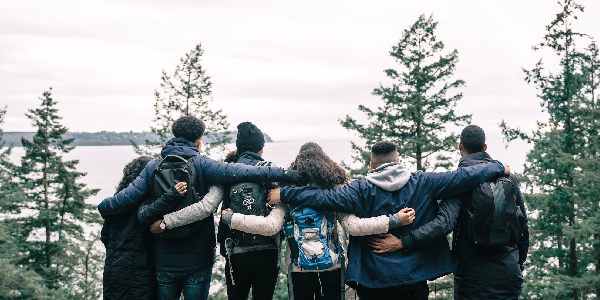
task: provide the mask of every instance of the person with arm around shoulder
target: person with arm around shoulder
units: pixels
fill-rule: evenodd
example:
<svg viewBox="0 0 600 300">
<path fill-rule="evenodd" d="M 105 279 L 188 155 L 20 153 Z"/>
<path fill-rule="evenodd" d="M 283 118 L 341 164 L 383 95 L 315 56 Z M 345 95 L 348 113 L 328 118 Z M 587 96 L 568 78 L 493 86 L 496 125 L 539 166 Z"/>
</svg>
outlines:
<svg viewBox="0 0 600 300">
<path fill-rule="evenodd" d="M 292 205 L 304 205 L 317 209 L 353 213 L 360 217 L 369 217 L 394 213 L 405 207 L 412 207 L 415 211 L 415 219 L 412 224 L 389 230 L 392 235 L 401 236 L 434 219 L 437 211 L 437 199 L 451 197 L 461 194 L 488 180 L 510 172 L 509 168 L 496 161 L 449 172 L 408 172 L 398 161 L 398 153 L 395 145 L 388 142 L 379 142 L 372 146 L 372 169 L 366 176 L 334 190 L 323 190 L 312 187 L 283 187 L 279 190 L 273 190 L 269 194 L 272 203 L 282 202 Z M 397 295 L 404 295 L 404 299 L 427 299 L 428 295 L 427 281 L 451 273 L 453 268 L 450 250 L 446 241 L 436 241 L 431 247 L 408 253 L 401 251 L 385 254 L 374 253 L 369 246 L 369 237 L 351 237 L 349 245 L 348 268 L 346 283 L 355 288 L 361 299 L 372 299 L 397 298 Z"/>
</svg>

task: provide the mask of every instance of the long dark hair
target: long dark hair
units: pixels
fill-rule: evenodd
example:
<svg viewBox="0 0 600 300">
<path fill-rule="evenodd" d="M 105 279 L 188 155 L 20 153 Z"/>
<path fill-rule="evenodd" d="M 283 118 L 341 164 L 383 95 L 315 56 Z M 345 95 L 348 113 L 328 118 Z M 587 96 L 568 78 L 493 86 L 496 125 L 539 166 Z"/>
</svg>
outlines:
<svg viewBox="0 0 600 300">
<path fill-rule="evenodd" d="M 303 172 L 309 177 L 309 182 L 322 188 L 329 189 L 334 188 L 336 185 L 348 183 L 348 177 L 344 169 L 332 160 L 319 148 L 312 148 L 307 150 L 300 152 L 290 166 L 289 169 L 296 170 Z"/>
<path fill-rule="evenodd" d="M 135 180 L 136 177 L 140 174 L 147 164 L 153 158 L 146 156 L 141 156 L 128 163 L 123 170 L 123 176 L 117 187 L 115 194 L 122 190 Z"/>
</svg>

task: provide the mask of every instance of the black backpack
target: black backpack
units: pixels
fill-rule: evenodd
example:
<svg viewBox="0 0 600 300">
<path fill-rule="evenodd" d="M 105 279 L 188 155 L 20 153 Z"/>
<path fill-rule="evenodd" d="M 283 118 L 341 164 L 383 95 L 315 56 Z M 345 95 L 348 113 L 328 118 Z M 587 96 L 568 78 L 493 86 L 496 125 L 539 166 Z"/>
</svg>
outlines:
<svg viewBox="0 0 600 300">
<path fill-rule="evenodd" d="M 154 202 L 175 185 L 180 182 L 187 182 L 187 191 L 183 198 L 177 204 L 173 211 L 176 211 L 200 201 L 201 199 L 198 195 L 199 188 L 197 178 L 197 172 L 195 167 L 191 161 L 176 155 L 169 155 L 164 157 L 154 170 L 152 177 L 151 192 L 151 201 Z M 169 239 L 184 239 L 189 237 L 196 233 L 201 229 L 203 225 L 200 221 L 183 226 L 170 229 L 161 234 L 159 237 Z"/>
<path fill-rule="evenodd" d="M 247 215 L 266 216 L 270 213 L 271 209 L 268 205 L 267 196 L 267 190 L 264 184 L 256 183 L 245 182 L 232 185 L 230 189 L 230 207 L 235 213 L 239 213 Z M 268 245 L 277 246 L 275 239 L 272 237 L 255 234 L 251 234 L 236 230 L 230 230 L 228 237 L 232 239 L 235 246 L 242 247 L 261 245 Z M 265 161 L 261 161 L 255 166 L 266 166 L 269 162 Z"/>
<path fill-rule="evenodd" d="M 517 243 L 522 213 L 516 202 L 516 188 L 509 178 L 504 177 L 500 177 L 495 180 L 483 183 L 473 190 L 472 194 L 465 207 L 466 225 L 465 235 L 467 233 L 467 239 L 477 245 L 490 247 L 508 245 L 514 245 Z"/>
</svg>

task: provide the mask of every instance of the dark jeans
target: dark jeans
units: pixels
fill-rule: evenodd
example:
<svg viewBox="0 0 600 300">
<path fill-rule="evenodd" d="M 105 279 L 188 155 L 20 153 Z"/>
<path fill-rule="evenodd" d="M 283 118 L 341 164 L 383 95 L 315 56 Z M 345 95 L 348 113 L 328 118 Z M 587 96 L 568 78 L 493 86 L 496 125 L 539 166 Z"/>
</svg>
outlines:
<svg viewBox="0 0 600 300">
<path fill-rule="evenodd" d="M 208 297 L 209 289 L 212 276 L 212 264 L 210 267 L 197 271 L 186 272 L 164 271 L 157 271 L 158 295 L 158 300 L 179 300 L 182 292 L 186 300 L 206 300 Z"/>
<path fill-rule="evenodd" d="M 258 250 L 237 254 L 233 254 L 230 262 L 227 258 L 225 267 L 227 290 L 228 299 L 231 300 L 241 299 L 246 300 L 252 287 L 252 299 L 257 300 L 272 300 L 279 270 L 278 266 L 279 252 L 276 248 L 267 250 Z M 235 286 L 231 280 L 230 263 L 233 268 L 233 278 Z"/>
<path fill-rule="evenodd" d="M 385 288 L 367 288 L 360 285 L 356 288 L 357 294 L 361 300 L 368 300 L 387 299 L 410 300 L 424 300 L 428 299 L 429 290 L 428 287 L 427 282 L 420 282 L 415 284 L 407 285 Z"/>
<path fill-rule="evenodd" d="M 341 279 L 341 269 L 322 272 L 292 272 L 292 284 L 294 300 L 337 300 L 341 299 L 341 290 L 342 286 Z"/>
</svg>

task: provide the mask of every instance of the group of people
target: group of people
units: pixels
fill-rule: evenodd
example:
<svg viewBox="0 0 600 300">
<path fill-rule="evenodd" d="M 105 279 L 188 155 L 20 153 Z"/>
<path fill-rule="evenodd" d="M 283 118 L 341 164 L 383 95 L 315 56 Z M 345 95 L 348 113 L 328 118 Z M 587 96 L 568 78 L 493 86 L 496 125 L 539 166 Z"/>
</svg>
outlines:
<svg viewBox="0 0 600 300">
<path fill-rule="evenodd" d="M 517 299 L 521 292 L 523 279 L 522 272 L 528 249 L 528 233 L 525 207 L 515 179 L 506 165 L 494 160 L 486 153 L 485 133 L 479 126 L 471 125 L 462 130 L 459 147 L 462 156 L 457 170 L 449 172 L 410 172 L 400 163 L 396 145 L 384 140 L 372 146 L 370 170 L 364 177 L 350 182 L 348 174 L 315 143 L 306 143 L 286 171 L 263 159 L 264 135 L 253 123 L 239 123 L 235 151 L 228 154 L 223 163 L 200 154 L 205 124 L 194 116 L 184 116 L 174 122 L 172 128 L 173 138 L 162 148 L 160 160 L 140 156 L 127 165 L 116 193 L 99 204 L 98 209 L 105 220 L 101 237 L 106 249 L 103 294 L 105 299 L 181 299 L 208 299 L 217 240 L 226 263 L 225 272 L 228 299 L 247 299 L 251 291 L 252 299 L 272 299 L 279 274 L 282 240 L 287 239 L 285 254 L 290 299 L 343 299 L 346 284 L 355 289 L 360 299 L 428 299 L 428 281 L 454 272 L 455 299 Z M 499 245 L 485 246 L 473 241 L 472 210 L 467 209 L 476 195 L 472 191 L 482 184 L 503 176 L 513 187 L 518 221 L 517 238 Z M 194 169 L 185 171 L 192 179 L 159 187 L 155 179 L 163 161 L 172 157 L 185 160 Z M 314 267 L 303 264 L 300 258 L 316 260 L 314 253 L 329 257 L 328 264 Z M 221 216 L 216 236 L 213 215 L 220 204 Z M 173 238 L 175 230 L 193 226 L 184 237 Z M 197 197 L 196 203 L 183 207 L 179 204 L 190 195 Z M 346 250 L 338 224 L 350 235 Z M 492 223 L 498 228 L 502 214 L 496 210 Z M 317 228 L 304 228 L 295 222 L 315 223 Z M 452 252 L 445 236 L 453 231 Z M 265 204 L 253 206 L 262 197 Z"/>
</svg>

